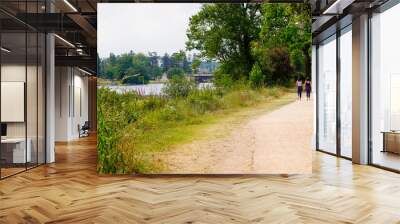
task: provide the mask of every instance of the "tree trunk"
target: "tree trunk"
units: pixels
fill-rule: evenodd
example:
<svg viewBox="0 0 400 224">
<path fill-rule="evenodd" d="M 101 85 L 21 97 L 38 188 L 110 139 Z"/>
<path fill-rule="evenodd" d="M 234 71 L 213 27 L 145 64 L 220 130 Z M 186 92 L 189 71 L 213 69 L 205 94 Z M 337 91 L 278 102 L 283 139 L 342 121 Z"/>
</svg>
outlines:
<svg viewBox="0 0 400 224">
<path fill-rule="evenodd" d="M 310 55 L 309 52 L 309 47 L 311 46 L 307 45 L 303 48 L 304 60 L 305 72 L 306 78 L 312 79 L 311 78 L 311 60 L 312 60 Z"/>
</svg>

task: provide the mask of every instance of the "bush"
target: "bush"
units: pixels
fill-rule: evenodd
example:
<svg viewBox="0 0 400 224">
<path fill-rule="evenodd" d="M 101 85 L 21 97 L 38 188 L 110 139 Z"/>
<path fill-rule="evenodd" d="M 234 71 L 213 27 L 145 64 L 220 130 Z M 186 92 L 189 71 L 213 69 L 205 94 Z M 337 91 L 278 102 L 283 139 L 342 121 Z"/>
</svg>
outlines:
<svg viewBox="0 0 400 224">
<path fill-rule="evenodd" d="M 231 88 L 234 84 L 234 82 L 231 76 L 227 74 L 223 74 L 215 73 L 214 76 L 214 82 L 213 82 L 216 87 L 224 88 L 227 89 Z"/>
<path fill-rule="evenodd" d="M 163 107 L 165 105 L 166 101 L 163 97 L 157 96 L 149 96 L 147 97 L 146 97 L 143 103 L 143 109 L 146 110 L 154 110 Z"/>
<path fill-rule="evenodd" d="M 121 132 L 118 130 L 122 127 L 126 125 L 126 117 L 124 113 L 120 110 L 116 111 L 112 109 L 116 106 L 117 107 L 123 104 L 123 101 L 120 100 L 119 94 L 105 88 L 100 88 L 98 91 L 98 101 L 102 103 L 97 104 L 98 116 L 97 114 L 98 124 L 98 133 L 100 133 L 97 140 L 98 158 L 98 164 L 97 168 L 98 172 L 103 173 L 124 173 L 124 161 L 121 153 L 118 149 L 118 144 L 121 137 Z"/>
<path fill-rule="evenodd" d="M 177 67 L 174 67 L 170 68 L 167 72 L 167 77 L 170 79 L 174 77 L 175 76 L 179 77 L 183 77 L 185 72 L 184 71 L 182 68 Z"/>
<path fill-rule="evenodd" d="M 223 99 L 224 105 L 224 107 L 229 108 L 245 107 L 256 104 L 259 100 L 260 96 L 255 91 L 247 89 L 248 90 L 238 90 L 230 92 L 225 95 Z"/>
<path fill-rule="evenodd" d="M 195 82 L 185 77 L 181 77 L 175 76 L 168 81 L 162 91 L 164 94 L 170 97 L 174 98 L 183 97 L 187 97 L 192 90 L 196 89 L 196 85 Z"/>
<path fill-rule="evenodd" d="M 211 111 L 209 112 L 214 111 L 221 108 L 221 104 L 219 95 L 216 90 L 209 88 L 210 89 L 205 89 L 194 91 L 191 92 L 188 97 L 187 100 L 191 108 L 197 113 L 201 114 Z"/>
<path fill-rule="evenodd" d="M 250 73 L 249 78 L 250 83 L 253 88 L 259 88 L 263 86 L 264 86 L 265 77 L 262 73 L 260 66 L 256 63 L 255 63 Z"/>
</svg>

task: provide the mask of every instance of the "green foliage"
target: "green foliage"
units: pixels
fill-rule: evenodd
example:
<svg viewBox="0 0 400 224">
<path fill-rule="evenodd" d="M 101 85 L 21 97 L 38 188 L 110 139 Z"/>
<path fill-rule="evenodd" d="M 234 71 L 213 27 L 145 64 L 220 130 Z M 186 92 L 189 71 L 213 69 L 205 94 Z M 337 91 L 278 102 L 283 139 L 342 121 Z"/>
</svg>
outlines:
<svg viewBox="0 0 400 224">
<path fill-rule="evenodd" d="M 234 81 L 232 78 L 232 76 L 228 74 L 223 74 L 223 73 L 219 71 L 214 73 L 214 80 L 213 82 L 216 87 L 220 87 L 226 89 L 227 89 L 233 86 L 235 82 Z"/>
<path fill-rule="evenodd" d="M 121 82 L 124 84 L 147 84 L 149 81 L 149 77 L 138 74 L 132 74 L 134 75 L 127 75 L 122 78 Z M 130 74 L 130 72 L 128 73 Z"/>
<path fill-rule="evenodd" d="M 289 52 L 286 48 L 272 48 L 267 52 L 265 61 L 264 62 L 267 68 L 267 73 L 266 82 L 273 85 L 285 85 L 293 80 L 293 69 L 291 64 Z"/>
<path fill-rule="evenodd" d="M 112 54 L 107 58 L 102 59 L 98 58 L 98 72 L 100 78 L 115 80 L 120 80 L 127 84 L 138 84 L 147 83 L 149 80 L 161 78 L 162 72 L 166 72 L 170 70 L 176 73 L 182 74 L 191 72 L 191 64 L 187 59 L 185 51 L 180 51 L 170 56 L 166 54 L 161 58 L 154 52 L 150 52 L 146 55 L 142 53 L 136 53 L 131 52 L 127 54 L 116 55 Z M 163 66 L 160 67 L 158 61 L 162 59 Z M 136 78 L 135 76 L 141 76 Z"/>
<path fill-rule="evenodd" d="M 257 47 L 252 51 L 257 54 L 261 53 L 261 57 L 271 49 L 286 48 L 290 56 L 291 65 L 295 71 L 304 73 L 307 77 L 311 77 L 311 11 L 310 4 L 292 4 L 281 3 L 277 4 L 263 4 L 263 20 L 260 35 L 260 39 L 257 44 Z"/>
<path fill-rule="evenodd" d="M 201 114 L 208 112 L 217 111 L 215 110 L 221 109 L 222 105 L 221 98 L 221 94 L 217 90 L 210 88 L 206 88 L 206 89 L 191 91 L 187 98 L 187 100 L 190 106 L 196 113 Z"/>
<path fill-rule="evenodd" d="M 181 68 L 177 67 L 174 67 L 170 68 L 167 72 L 167 77 L 170 79 L 175 76 L 178 77 L 184 77 L 184 70 Z"/>
<path fill-rule="evenodd" d="M 258 64 L 254 64 L 252 69 L 250 73 L 249 79 L 250 83 L 251 84 L 253 88 L 259 88 L 263 86 L 264 86 L 265 78 L 265 77 L 262 72 L 260 66 Z"/>
<path fill-rule="evenodd" d="M 255 60 L 251 53 L 251 42 L 257 39 L 260 31 L 261 15 L 261 4 L 253 4 L 241 3 L 239 4 L 204 4 L 200 12 L 190 18 L 189 26 L 187 34 L 188 38 L 187 47 L 189 50 L 196 49 L 200 51 L 203 57 L 210 59 L 216 59 L 224 65 L 230 64 L 222 68 L 224 73 L 232 75 L 235 80 L 240 79 L 242 75 L 247 77 Z"/>
<path fill-rule="evenodd" d="M 196 84 L 191 80 L 185 77 L 177 76 L 173 76 L 167 83 L 163 90 L 162 90 L 164 94 L 168 96 L 173 98 L 184 97 L 188 96 L 190 92 L 194 90 L 196 88 Z"/>
<path fill-rule="evenodd" d="M 293 73 L 304 73 L 306 77 L 310 77 L 311 73 L 311 9 L 309 4 L 295 4 L 283 3 L 269 4 L 243 3 L 241 4 L 207 4 L 203 6 L 200 12 L 190 18 L 189 28 L 187 35 L 189 40 L 186 44 L 189 50 L 198 49 L 205 58 L 216 59 L 221 63 L 218 70 L 222 74 L 230 75 L 233 80 L 249 79 L 250 73 L 257 62 L 261 70 L 266 76 L 267 85 L 273 85 L 282 83 L 293 77 Z M 277 65 L 278 61 L 270 61 L 278 58 L 284 58 L 282 66 Z M 282 68 L 288 65 L 287 69 Z"/>
<path fill-rule="evenodd" d="M 192 63 L 191 66 L 192 72 L 193 70 L 195 74 L 197 70 L 201 64 L 201 61 L 197 58 L 195 58 Z"/>
<path fill-rule="evenodd" d="M 97 170 L 101 173 L 119 173 L 124 172 L 124 160 L 121 153 L 118 149 L 118 141 L 121 137 L 121 132 L 119 132 L 118 128 L 124 125 L 125 116 L 122 111 L 111 111 L 110 106 L 114 108 L 122 103 L 119 99 L 118 94 L 107 89 L 98 89 L 98 96 L 99 102 L 97 110 L 98 124 L 98 133 L 102 133 L 98 137 L 97 145 L 98 151 L 98 165 Z"/>
</svg>

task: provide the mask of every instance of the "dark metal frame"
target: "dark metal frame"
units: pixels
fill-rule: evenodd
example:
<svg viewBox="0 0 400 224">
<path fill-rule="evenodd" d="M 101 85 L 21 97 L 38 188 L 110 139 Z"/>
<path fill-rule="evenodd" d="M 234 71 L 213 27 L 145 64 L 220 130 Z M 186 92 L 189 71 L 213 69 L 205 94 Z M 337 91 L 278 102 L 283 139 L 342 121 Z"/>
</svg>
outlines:
<svg viewBox="0 0 400 224">
<path fill-rule="evenodd" d="M 338 29 L 336 32 L 336 154 L 341 157 L 341 110 L 340 106 L 341 102 L 340 86 L 341 76 L 341 67 L 340 63 L 341 59 L 340 51 L 341 39 L 340 41 L 341 34 L 341 30 Z"/>
<path fill-rule="evenodd" d="M 333 33 L 335 34 L 332 34 L 320 41 L 319 42 L 316 48 L 316 66 L 317 64 L 316 73 L 316 77 L 317 81 L 316 86 L 317 92 L 316 90 L 317 95 L 316 104 L 316 118 L 317 116 L 316 123 L 316 149 L 317 151 L 325 153 L 331 155 L 337 156 L 337 154 L 333 153 L 320 148 L 319 141 L 319 117 L 320 119 L 319 112 L 319 91 L 320 83 L 319 76 L 320 78 L 319 71 L 319 53 L 320 43 L 321 43 L 327 40 L 333 36 L 336 35 L 334 39 L 331 41 L 336 41 L 336 54 L 338 50 L 337 43 L 338 40 L 337 33 Z M 337 103 L 337 92 L 338 84 L 337 80 L 336 81 L 336 105 Z M 337 153 L 338 147 L 337 142 L 336 145 L 336 153 Z M 337 110 L 336 112 L 336 121 L 337 123 Z M 337 62 L 337 57 L 339 56 L 336 56 L 336 64 Z M 337 78 L 337 70 L 336 72 L 336 78 Z M 336 70 L 337 68 L 337 63 L 336 65 Z M 336 128 L 337 128 L 337 124 L 336 123 Z M 336 136 L 337 134 L 337 130 L 336 131 Z"/>
<path fill-rule="evenodd" d="M 353 24 L 351 23 L 343 27 L 336 25 L 336 32 L 327 37 L 320 41 L 316 46 L 316 87 L 317 91 L 316 102 L 316 150 L 324 153 L 342 158 L 349 160 L 353 159 L 342 155 L 341 150 L 341 118 L 340 114 L 341 110 L 340 106 L 341 100 L 340 94 L 341 92 L 340 88 L 341 76 L 341 66 L 340 61 L 341 63 L 340 52 L 340 37 L 345 33 L 341 32 Z M 326 151 L 320 148 L 319 143 L 319 83 L 319 62 L 318 64 L 319 56 L 319 44 L 324 41 L 330 38 L 335 35 L 335 39 L 331 41 L 336 41 L 336 152 L 334 153 Z"/>
</svg>

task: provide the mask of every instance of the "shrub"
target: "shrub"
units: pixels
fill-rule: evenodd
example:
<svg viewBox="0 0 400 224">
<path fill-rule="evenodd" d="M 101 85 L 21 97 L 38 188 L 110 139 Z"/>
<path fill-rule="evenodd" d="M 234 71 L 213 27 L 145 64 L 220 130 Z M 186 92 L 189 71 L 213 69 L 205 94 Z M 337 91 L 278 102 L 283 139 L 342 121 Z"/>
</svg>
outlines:
<svg viewBox="0 0 400 224">
<path fill-rule="evenodd" d="M 98 112 L 97 118 L 98 120 L 98 133 L 99 133 L 97 141 L 98 157 L 98 164 L 97 168 L 98 172 L 103 173 L 124 173 L 124 161 L 121 153 L 118 149 L 118 143 L 121 136 L 120 128 L 124 126 L 126 120 L 123 112 L 119 110 L 113 110 L 114 106 L 118 106 L 122 104 L 119 95 L 108 89 L 102 88 L 98 90 L 98 101 L 102 103 L 99 103 L 97 108 Z"/>
<path fill-rule="evenodd" d="M 259 100 L 259 96 L 255 91 L 251 90 L 236 90 L 238 91 L 234 91 L 227 93 L 224 97 L 223 101 L 224 103 L 226 108 L 230 108 L 245 107 L 256 104 Z"/>
<path fill-rule="evenodd" d="M 191 108 L 196 112 L 200 114 L 202 114 L 210 111 L 214 111 L 221 108 L 221 104 L 219 95 L 216 90 L 210 88 L 206 88 L 208 89 L 204 89 L 191 92 L 188 97 L 187 100 Z"/>
<path fill-rule="evenodd" d="M 255 63 L 250 73 L 249 78 L 250 83 L 253 88 L 259 88 L 263 86 L 264 86 L 265 77 L 262 73 L 260 66 L 256 63 Z"/>
<path fill-rule="evenodd" d="M 176 121 L 184 119 L 184 115 L 179 111 L 178 111 L 176 107 L 172 105 L 167 105 L 159 111 L 159 116 L 160 120 L 167 121 Z"/>
<path fill-rule="evenodd" d="M 183 77 L 185 72 L 184 71 L 182 68 L 177 67 L 174 67 L 170 68 L 167 72 L 167 77 L 170 79 L 174 77 L 174 76 Z"/>
<path fill-rule="evenodd" d="M 166 101 L 162 98 L 164 97 L 156 96 L 147 96 L 143 102 L 143 109 L 146 110 L 154 110 L 160 108 L 164 106 Z"/>
<path fill-rule="evenodd" d="M 234 82 L 231 76 L 227 74 L 220 74 L 216 73 L 214 78 L 214 82 L 213 82 L 216 87 L 220 87 L 226 89 L 227 89 L 231 88 L 234 84 Z"/>
<path fill-rule="evenodd" d="M 168 81 L 162 91 L 164 94 L 168 96 L 173 98 L 184 97 L 188 96 L 191 91 L 197 88 L 195 82 L 185 77 L 181 77 L 175 76 Z"/>
</svg>

